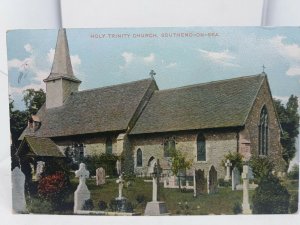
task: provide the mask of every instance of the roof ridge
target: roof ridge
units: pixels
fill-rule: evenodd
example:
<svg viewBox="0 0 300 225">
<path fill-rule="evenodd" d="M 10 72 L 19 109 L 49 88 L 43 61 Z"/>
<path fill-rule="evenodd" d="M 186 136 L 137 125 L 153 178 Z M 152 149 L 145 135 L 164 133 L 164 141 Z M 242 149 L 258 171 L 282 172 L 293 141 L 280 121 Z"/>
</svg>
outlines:
<svg viewBox="0 0 300 225">
<path fill-rule="evenodd" d="M 252 78 L 262 76 L 266 76 L 266 73 L 259 73 L 261 74 L 251 75 L 243 76 L 231 78 L 221 80 L 211 81 L 203 83 L 200 83 L 188 85 L 177 87 L 165 89 L 159 90 L 154 92 L 162 92 L 171 91 L 175 90 L 188 88 L 202 86 L 211 84 L 220 83 L 222 82 L 236 80 L 241 79 Z"/>
<path fill-rule="evenodd" d="M 92 91 L 104 89 L 118 86 L 122 86 L 130 84 L 132 84 L 144 81 L 152 81 L 152 79 L 150 78 L 146 78 L 144 79 L 133 81 L 132 81 L 125 83 L 115 84 L 101 87 L 89 89 L 82 90 L 78 91 L 74 91 L 73 93 L 79 93 Z"/>
</svg>

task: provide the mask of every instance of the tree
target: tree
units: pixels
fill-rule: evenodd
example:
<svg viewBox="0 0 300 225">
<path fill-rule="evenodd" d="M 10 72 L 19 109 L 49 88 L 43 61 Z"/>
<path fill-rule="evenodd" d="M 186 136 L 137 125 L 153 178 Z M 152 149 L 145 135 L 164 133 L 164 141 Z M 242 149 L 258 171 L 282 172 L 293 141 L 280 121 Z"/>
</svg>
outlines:
<svg viewBox="0 0 300 225">
<path fill-rule="evenodd" d="M 178 176 L 179 182 L 179 189 L 181 190 L 180 178 L 181 178 L 180 174 L 181 172 L 185 172 L 185 170 L 190 168 L 192 164 L 192 160 L 187 160 L 185 156 L 179 151 L 175 149 L 172 149 L 171 152 L 171 169 L 174 175 Z"/>
<path fill-rule="evenodd" d="M 231 170 L 231 172 L 234 167 L 238 167 L 236 168 L 241 172 L 242 172 L 243 166 L 243 157 L 240 153 L 236 152 L 233 153 L 229 152 L 226 156 L 225 154 L 225 158 L 221 163 L 224 168 L 225 166 L 225 164 L 228 159 L 229 159 L 232 164 Z"/>
<path fill-rule="evenodd" d="M 36 90 L 32 89 L 27 89 L 24 91 L 24 95 L 23 100 L 25 103 L 25 105 L 30 116 L 31 115 L 35 115 L 44 103 L 46 100 L 46 95 L 43 89 Z"/>
<path fill-rule="evenodd" d="M 267 158 L 258 156 L 252 156 L 249 162 L 251 168 L 254 176 L 258 181 L 259 182 L 264 178 L 269 176 L 274 168 L 274 163 Z"/>
<path fill-rule="evenodd" d="M 283 157 L 287 164 L 288 166 L 290 161 L 294 158 L 296 152 L 296 148 L 295 145 L 296 139 L 299 133 L 299 123 L 298 102 L 298 97 L 293 95 L 291 95 L 286 105 L 286 106 L 279 100 L 274 100 L 275 105 L 279 118 L 280 123 L 282 130 L 281 139 L 281 143 L 283 147 Z"/>
</svg>

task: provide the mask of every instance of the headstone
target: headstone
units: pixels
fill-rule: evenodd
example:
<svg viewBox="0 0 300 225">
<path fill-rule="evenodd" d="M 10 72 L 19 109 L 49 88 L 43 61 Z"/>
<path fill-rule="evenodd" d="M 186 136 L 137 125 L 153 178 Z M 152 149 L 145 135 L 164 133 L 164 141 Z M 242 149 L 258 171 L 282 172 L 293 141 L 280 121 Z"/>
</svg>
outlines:
<svg viewBox="0 0 300 225">
<path fill-rule="evenodd" d="M 122 174 L 118 177 L 120 178 L 116 180 L 116 182 L 118 185 L 118 197 L 115 199 L 120 200 L 124 198 L 122 195 L 123 188 L 125 181 L 123 178 L 123 174 Z"/>
<path fill-rule="evenodd" d="M 105 175 L 106 177 L 105 172 L 105 170 L 101 167 L 99 168 L 97 168 L 96 171 L 96 184 L 97 186 L 105 184 Z"/>
<path fill-rule="evenodd" d="M 197 196 L 196 187 L 196 171 L 194 168 L 193 179 L 193 196 L 196 197 Z"/>
<path fill-rule="evenodd" d="M 25 176 L 19 167 L 15 167 L 13 171 L 12 172 L 12 203 L 13 211 L 16 213 L 23 213 L 27 212 L 26 206 L 25 195 L 24 187 L 25 183 Z"/>
<path fill-rule="evenodd" d="M 37 181 L 40 180 L 41 177 L 43 172 L 44 172 L 45 164 L 46 163 L 42 161 L 38 161 L 37 163 L 36 172 L 36 179 Z"/>
<path fill-rule="evenodd" d="M 165 202 L 159 201 L 159 189 L 158 187 L 159 181 L 161 174 L 161 168 L 159 164 L 159 160 L 156 161 L 154 165 L 153 172 L 152 176 L 153 176 L 152 182 L 153 184 L 152 197 L 152 201 L 147 203 L 144 214 L 147 216 L 156 216 L 160 215 L 167 214 L 167 210 Z"/>
<path fill-rule="evenodd" d="M 226 175 L 224 179 L 225 181 L 229 181 L 231 177 L 230 174 L 230 169 L 232 165 L 232 164 L 228 158 L 225 164 L 226 170 Z"/>
<path fill-rule="evenodd" d="M 240 183 L 240 173 L 237 167 L 234 167 L 232 171 L 232 190 L 237 190 L 237 185 L 241 184 Z"/>
<path fill-rule="evenodd" d="M 121 175 L 121 161 L 119 160 L 116 161 L 116 166 L 117 174 L 120 175 Z"/>
<path fill-rule="evenodd" d="M 207 193 L 207 187 L 206 182 L 207 184 L 205 177 L 204 172 L 205 171 L 200 169 L 195 171 L 195 178 L 196 182 L 195 186 L 196 190 L 196 195 L 201 194 Z"/>
<path fill-rule="evenodd" d="M 217 191 L 218 182 L 217 181 L 217 172 L 214 166 L 213 165 L 209 171 L 208 178 L 207 180 L 208 186 L 207 190 L 208 194 L 216 193 Z"/>
<path fill-rule="evenodd" d="M 243 197 L 242 210 L 243 214 L 251 214 L 252 212 L 250 208 L 249 199 L 249 167 L 248 165 L 244 165 L 243 168 L 242 178 L 243 180 Z"/>
<path fill-rule="evenodd" d="M 74 194 L 74 212 L 75 214 L 78 210 L 82 210 L 84 204 L 86 200 L 90 199 L 90 192 L 87 187 L 85 181 L 86 183 L 86 178 L 90 177 L 89 176 L 89 172 L 90 171 L 86 170 L 86 167 L 84 163 L 80 163 L 79 170 L 75 171 L 75 176 L 79 178 L 79 184 Z"/>
</svg>

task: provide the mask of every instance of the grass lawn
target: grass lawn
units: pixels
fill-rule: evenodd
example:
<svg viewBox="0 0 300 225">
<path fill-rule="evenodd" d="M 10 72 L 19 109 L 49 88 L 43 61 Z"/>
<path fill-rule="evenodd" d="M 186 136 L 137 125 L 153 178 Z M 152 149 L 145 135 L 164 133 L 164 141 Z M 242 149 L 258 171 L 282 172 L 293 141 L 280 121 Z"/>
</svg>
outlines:
<svg viewBox="0 0 300 225">
<path fill-rule="evenodd" d="M 233 208 L 235 203 L 242 203 L 242 191 L 231 191 L 231 187 L 226 188 L 224 187 L 218 189 L 218 193 L 201 195 L 196 198 L 193 197 L 193 192 L 183 193 L 176 189 L 166 189 L 161 186 L 160 189 L 160 200 L 165 201 L 169 212 L 173 215 L 196 215 L 219 214 L 233 214 Z M 134 204 L 135 212 L 143 214 L 148 201 L 151 201 L 152 195 L 152 183 L 148 183 L 144 182 L 144 179 L 136 178 L 129 187 L 124 187 L 123 194 L 128 200 Z M 95 179 L 87 179 L 87 185 L 91 193 L 91 198 L 95 206 L 94 210 L 98 210 L 98 202 L 101 200 L 109 203 L 114 198 L 118 196 L 118 186 L 116 183 L 116 179 L 106 179 L 106 184 L 102 186 L 96 186 Z M 145 197 L 145 201 L 139 204 L 136 199 L 137 195 L 142 195 Z M 74 178 L 73 177 L 72 182 L 75 187 L 77 185 L 78 179 Z M 252 195 L 253 191 L 250 191 L 250 200 Z"/>
</svg>

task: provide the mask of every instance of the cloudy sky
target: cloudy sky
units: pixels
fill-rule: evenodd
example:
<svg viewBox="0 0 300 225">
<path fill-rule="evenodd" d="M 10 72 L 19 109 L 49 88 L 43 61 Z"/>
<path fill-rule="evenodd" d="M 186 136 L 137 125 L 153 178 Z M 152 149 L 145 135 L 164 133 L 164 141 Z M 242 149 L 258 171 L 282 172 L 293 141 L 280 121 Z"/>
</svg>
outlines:
<svg viewBox="0 0 300 225">
<path fill-rule="evenodd" d="M 261 73 L 265 65 L 273 96 L 285 102 L 291 94 L 300 96 L 300 28 L 205 28 L 191 27 L 189 28 L 161 28 L 131 29 L 68 29 L 67 33 L 73 69 L 77 77 L 83 81 L 80 87 L 81 90 L 128 82 L 149 77 L 149 72 L 153 69 L 156 73 L 155 78 L 160 89 L 176 87 L 192 84 Z M 45 88 L 43 81 L 50 73 L 56 41 L 57 30 L 17 30 L 8 32 L 7 36 L 8 50 L 8 60 L 10 95 L 15 101 L 15 108 L 24 109 L 24 104 L 21 100 L 23 91 L 28 88 Z"/>
</svg>

